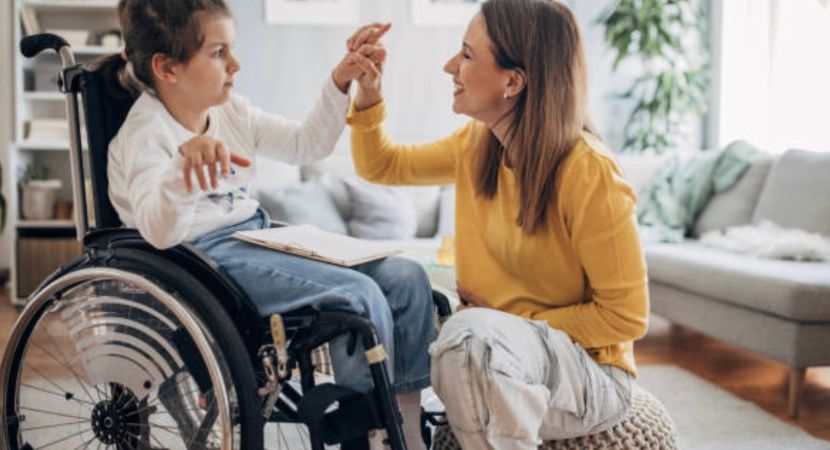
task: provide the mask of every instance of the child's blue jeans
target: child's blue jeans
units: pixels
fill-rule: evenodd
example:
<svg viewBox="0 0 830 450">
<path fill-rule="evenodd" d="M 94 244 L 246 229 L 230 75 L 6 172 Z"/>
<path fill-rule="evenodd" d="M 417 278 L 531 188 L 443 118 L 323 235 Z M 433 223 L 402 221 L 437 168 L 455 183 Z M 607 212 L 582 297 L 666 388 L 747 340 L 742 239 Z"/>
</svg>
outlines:
<svg viewBox="0 0 830 450">
<path fill-rule="evenodd" d="M 250 298 L 264 318 L 275 313 L 284 313 L 309 305 L 319 310 L 353 312 L 371 321 L 393 364 L 387 363 L 395 392 L 400 394 L 425 388 L 430 385 L 430 358 L 427 349 L 435 337 L 431 286 L 422 267 L 415 262 L 400 258 L 389 258 L 364 264 L 353 268 L 346 268 L 312 260 L 253 245 L 231 237 L 234 232 L 269 227 L 269 216 L 260 210 L 253 217 L 239 224 L 209 233 L 192 242 L 216 261 Z M 364 393 L 373 386 L 360 338 L 353 356 L 346 355 L 347 336 L 340 336 L 331 342 L 330 348 L 336 383 Z"/>
</svg>

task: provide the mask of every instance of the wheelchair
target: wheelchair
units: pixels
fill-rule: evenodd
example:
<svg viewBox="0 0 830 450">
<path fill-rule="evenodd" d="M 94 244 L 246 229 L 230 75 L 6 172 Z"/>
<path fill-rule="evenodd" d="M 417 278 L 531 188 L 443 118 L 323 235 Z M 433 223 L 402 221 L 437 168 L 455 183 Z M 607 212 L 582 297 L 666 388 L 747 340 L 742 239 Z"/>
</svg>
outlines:
<svg viewBox="0 0 830 450">
<path fill-rule="evenodd" d="M 83 254 L 51 274 L 31 296 L 14 327 L 0 366 L 0 408 L 0 447 L 11 450 L 100 448 L 124 450 L 198 449 L 247 450 L 266 448 L 310 449 L 341 448 L 345 450 L 368 448 L 368 431 L 384 428 L 388 445 L 395 450 L 406 449 L 400 426 L 400 416 L 384 362 L 386 356 L 369 321 L 353 314 L 306 309 L 262 318 L 240 288 L 212 260 L 188 243 L 160 251 L 144 241 L 136 230 L 124 228 L 107 197 L 107 145 L 123 123 L 135 97 L 115 83 L 111 67 L 92 69 L 76 64 L 68 43 L 56 35 L 44 34 L 23 38 L 20 51 L 28 58 L 50 49 L 61 55 L 60 91 L 66 94 L 71 146 L 70 157 L 77 234 L 83 243 Z M 362 341 L 375 385 L 369 393 L 358 393 L 315 377 L 315 356 L 329 340 L 344 333 Z M 451 313 L 446 297 L 432 293 L 439 317 Z M 84 150 L 81 140 L 81 105 L 86 123 L 88 149 Z M 87 205 L 95 212 L 94 224 L 90 226 Z"/>
</svg>

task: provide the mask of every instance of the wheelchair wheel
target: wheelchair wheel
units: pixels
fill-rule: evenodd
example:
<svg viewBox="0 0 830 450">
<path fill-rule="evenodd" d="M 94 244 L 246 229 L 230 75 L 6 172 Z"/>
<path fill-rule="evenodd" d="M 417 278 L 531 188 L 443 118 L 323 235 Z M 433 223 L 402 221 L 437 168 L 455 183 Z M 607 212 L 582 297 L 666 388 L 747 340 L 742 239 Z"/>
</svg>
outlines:
<svg viewBox="0 0 830 450">
<path fill-rule="evenodd" d="M 108 267 L 86 267 L 61 276 L 33 296 L 15 326 L 0 368 L 2 417 L 2 447 L 12 450 L 105 448 L 122 450 L 199 449 L 243 450 L 262 448 L 262 423 L 257 412 L 256 383 L 250 358 L 236 329 L 218 301 L 182 269 L 152 255 L 144 254 L 154 265 L 139 264 L 126 270 Z"/>
</svg>

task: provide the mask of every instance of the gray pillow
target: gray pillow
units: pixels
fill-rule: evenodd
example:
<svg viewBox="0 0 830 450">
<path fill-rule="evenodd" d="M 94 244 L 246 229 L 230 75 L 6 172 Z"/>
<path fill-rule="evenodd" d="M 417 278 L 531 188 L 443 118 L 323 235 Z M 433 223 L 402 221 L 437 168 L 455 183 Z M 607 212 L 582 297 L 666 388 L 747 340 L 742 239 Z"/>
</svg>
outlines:
<svg viewBox="0 0 830 450">
<path fill-rule="evenodd" d="M 260 191 L 258 195 L 261 206 L 266 210 L 272 219 L 287 222 L 293 224 L 311 224 L 328 231 L 341 234 L 347 234 L 347 228 L 325 186 L 316 181 L 312 181 L 291 186 L 282 189 L 267 191 Z"/>
<path fill-rule="evenodd" d="M 753 215 L 753 224 L 766 219 L 785 228 L 794 228 L 830 236 L 830 204 L 827 200 L 830 189 L 830 153 L 820 153 L 801 150 L 789 150 L 774 163 L 765 183 Z"/>
<path fill-rule="evenodd" d="M 438 228 L 436 234 L 437 237 L 451 236 L 455 236 L 455 185 L 444 186 L 441 191 L 439 209 Z"/>
<path fill-rule="evenodd" d="M 391 187 L 371 184 L 355 177 L 351 177 L 343 180 L 351 198 L 352 214 L 348 222 L 349 234 L 357 237 L 369 239 L 409 239 L 415 237 L 417 222 L 415 207 L 410 197 L 403 192 Z"/>
<path fill-rule="evenodd" d="M 751 222 L 754 210 L 773 160 L 772 158 L 764 158 L 753 163 L 733 186 L 726 190 L 713 196 L 696 221 L 693 231 L 695 236 L 699 237 L 710 231 L 725 229 L 729 227 L 747 224 Z"/>
</svg>

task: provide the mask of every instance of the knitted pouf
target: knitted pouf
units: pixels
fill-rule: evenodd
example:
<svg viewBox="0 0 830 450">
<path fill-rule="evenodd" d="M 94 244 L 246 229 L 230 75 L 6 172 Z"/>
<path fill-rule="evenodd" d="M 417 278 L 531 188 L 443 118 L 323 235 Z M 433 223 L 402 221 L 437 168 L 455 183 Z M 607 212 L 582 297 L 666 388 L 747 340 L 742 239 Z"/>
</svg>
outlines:
<svg viewBox="0 0 830 450">
<path fill-rule="evenodd" d="M 621 422 L 610 429 L 593 435 L 570 439 L 545 442 L 539 449 L 546 450 L 650 450 L 672 450 L 677 449 L 676 429 L 673 422 L 658 399 L 644 389 L 635 384 L 632 407 L 627 415 Z M 436 427 L 433 437 L 433 450 L 457 450 L 461 448 L 448 425 Z"/>
</svg>

